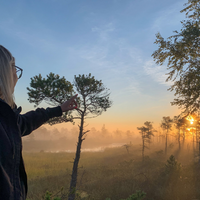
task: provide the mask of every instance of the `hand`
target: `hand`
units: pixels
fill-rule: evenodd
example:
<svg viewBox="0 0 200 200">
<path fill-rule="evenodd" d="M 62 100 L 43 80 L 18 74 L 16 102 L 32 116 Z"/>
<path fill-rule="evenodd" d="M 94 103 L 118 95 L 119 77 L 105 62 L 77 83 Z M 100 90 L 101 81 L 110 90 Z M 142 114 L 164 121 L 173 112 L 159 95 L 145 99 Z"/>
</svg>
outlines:
<svg viewBox="0 0 200 200">
<path fill-rule="evenodd" d="M 74 100 L 77 98 L 78 94 L 76 94 L 76 95 L 72 97 L 61 105 L 62 112 L 65 112 L 70 110 L 77 109 L 77 102 Z"/>
</svg>

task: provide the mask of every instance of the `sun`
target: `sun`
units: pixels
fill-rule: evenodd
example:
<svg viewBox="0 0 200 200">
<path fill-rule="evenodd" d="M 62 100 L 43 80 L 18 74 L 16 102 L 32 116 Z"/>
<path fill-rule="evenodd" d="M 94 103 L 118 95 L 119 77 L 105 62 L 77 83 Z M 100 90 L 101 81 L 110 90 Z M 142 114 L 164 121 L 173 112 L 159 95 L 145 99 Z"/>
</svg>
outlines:
<svg viewBox="0 0 200 200">
<path fill-rule="evenodd" d="M 189 121 L 190 121 L 190 124 L 193 124 L 194 122 L 194 118 L 190 115 L 185 118 Z"/>
</svg>

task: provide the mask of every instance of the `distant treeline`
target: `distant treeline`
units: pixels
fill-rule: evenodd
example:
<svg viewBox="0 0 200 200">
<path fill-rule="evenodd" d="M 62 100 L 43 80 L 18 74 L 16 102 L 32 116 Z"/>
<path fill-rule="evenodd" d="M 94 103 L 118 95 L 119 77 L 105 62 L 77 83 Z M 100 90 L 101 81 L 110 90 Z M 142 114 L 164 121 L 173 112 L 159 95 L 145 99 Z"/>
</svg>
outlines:
<svg viewBox="0 0 200 200">
<path fill-rule="evenodd" d="M 70 130 L 64 128 L 60 130 L 56 128 L 52 128 L 51 130 L 48 129 L 43 126 L 32 133 L 30 135 L 23 138 L 23 150 L 26 151 L 62 151 L 75 151 L 76 147 L 78 133 L 78 129 L 79 128 L 75 127 Z M 139 135 L 134 134 L 134 132 L 117 130 L 112 132 L 108 131 L 105 127 L 105 125 L 104 124 L 101 130 L 96 130 L 95 128 L 91 128 L 90 132 L 87 134 L 86 139 L 83 144 L 83 149 L 92 149 L 96 148 L 105 147 L 115 143 L 124 144 L 132 142 L 136 143 L 140 143 L 140 139 Z"/>
</svg>

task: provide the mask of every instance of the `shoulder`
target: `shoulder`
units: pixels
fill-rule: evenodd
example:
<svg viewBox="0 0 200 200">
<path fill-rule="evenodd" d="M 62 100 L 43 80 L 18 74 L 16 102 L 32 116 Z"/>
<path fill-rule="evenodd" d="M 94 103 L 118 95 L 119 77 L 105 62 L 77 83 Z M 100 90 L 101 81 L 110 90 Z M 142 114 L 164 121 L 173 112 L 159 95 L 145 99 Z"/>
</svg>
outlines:
<svg viewBox="0 0 200 200">
<path fill-rule="evenodd" d="M 0 118 L 8 119 L 9 121 L 14 119 L 15 117 L 15 112 L 13 110 L 6 102 L 1 99 L 0 100 Z"/>
</svg>

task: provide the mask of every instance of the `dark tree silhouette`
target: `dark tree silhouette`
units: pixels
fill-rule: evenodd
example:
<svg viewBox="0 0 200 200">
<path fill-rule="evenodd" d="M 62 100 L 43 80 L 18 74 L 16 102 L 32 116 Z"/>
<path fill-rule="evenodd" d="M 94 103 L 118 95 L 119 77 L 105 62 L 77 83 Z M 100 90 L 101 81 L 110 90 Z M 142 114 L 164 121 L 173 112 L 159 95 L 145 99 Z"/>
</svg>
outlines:
<svg viewBox="0 0 200 200">
<path fill-rule="evenodd" d="M 141 127 L 137 127 L 137 128 L 140 132 L 142 139 L 142 159 L 144 162 L 144 152 L 145 148 L 148 148 L 147 143 L 150 143 L 151 137 L 152 136 L 154 136 L 153 132 L 154 132 L 152 124 L 152 122 L 147 121 L 143 124 L 145 125 Z"/>
<path fill-rule="evenodd" d="M 177 138 L 179 146 L 179 152 L 181 149 L 181 129 L 182 131 L 183 144 L 184 146 L 185 136 L 185 129 L 187 122 L 185 118 L 186 117 L 180 118 L 179 116 L 175 116 L 173 120 L 175 127 L 178 131 L 178 136 Z"/>
<path fill-rule="evenodd" d="M 80 75 L 74 77 L 74 86 L 68 81 L 66 81 L 64 77 L 61 78 L 57 75 L 50 73 L 47 78 L 43 78 L 40 74 L 32 78 L 30 84 L 31 88 L 28 88 L 29 102 L 34 103 L 36 107 L 43 101 L 51 105 L 57 106 L 63 103 L 73 95 L 75 94 L 74 89 L 80 95 L 77 99 L 79 105 L 77 110 L 70 112 L 65 113 L 60 117 L 52 119 L 48 123 L 51 125 L 58 123 L 67 122 L 73 122 L 74 119 L 80 119 L 79 128 L 79 133 L 77 145 L 76 153 L 73 165 L 68 200 L 74 200 L 75 198 L 77 180 L 78 172 L 78 165 L 80 157 L 81 150 L 81 146 L 86 134 L 90 130 L 85 130 L 85 120 L 88 118 L 92 118 L 96 117 L 100 115 L 109 108 L 110 108 L 112 103 L 109 99 L 108 89 L 104 87 L 104 86 L 101 80 L 96 80 L 91 74 L 87 75 Z"/>
<path fill-rule="evenodd" d="M 76 90 L 80 96 L 79 107 L 78 111 L 77 116 L 80 120 L 79 130 L 79 134 L 77 146 L 76 155 L 73 166 L 72 175 L 68 200 L 74 200 L 75 198 L 76 185 L 77 181 L 78 171 L 78 165 L 80 157 L 81 150 L 81 146 L 84 139 L 85 141 L 85 134 L 90 131 L 88 130 L 84 130 L 84 126 L 86 118 L 91 118 L 96 117 L 102 114 L 102 112 L 107 110 L 107 109 L 111 107 L 111 101 L 109 100 L 109 96 L 108 89 L 104 87 L 104 86 L 101 80 L 99 81 L 89 74 L 90 75 L 83 75 L 75 76 L 74 81 L 74 85 Z"/>
<path fill-rule="evenodd" d="M 200 106 L 200 67 L 200 26 L 199 28 L 200 20 L 200 0 L 188 0 L 188 3 L 185 4 L 186 8 L 180 11 L 182 12 L 186 12 L 186 20 L 181 21 L 182 24 L 182 28 L 179 32 L 174 30 L 175 34 L 169 37 L 165 40 L 160 33 L 157 34 L 155 44 L 158 44 L 159 47 L 152 55 L 157 64 L 162 65 L 166 62 L 167 64 L 167 68 L 169 71 L 167 81 L 173 80 L 173 85 L 168 89 L 171 91 L 175 91 L 175 96 L 177 96 L 172 103 L 172 105 L 176 105 L 183 109 L 184 114 L 192 113 L 198 111 Z"/>
<path fill-rule="evenodd" d="M 35 107 L 39 105 L 42 101 L 44 101 L 51 106 L 56 106 L 60 105 L 66 101 L 68 99 L 75 94 L 73 89 L 73 85 L 63 77 L 62 78 L 58 75 L 53 74 L 55 73 L 51 73 L 45 78 L 42 77 L 40 73 L 37 77 L 37 75 L 32 78 L 31 79 L 30 87 L 31 88 L 27 87 L 28 93 L 29 98 L 28 99 L 30 103 L 34 103 L 35 105 L 34 104 Z M 57 117 L 49 120 L 48 123 L 51 125 L 59 123 L 72 121 L 72 117 L 71 112 L 63 113 L 62 117 Z"/>
<path fill-rule="evenodd" d="M 172 120 L 169 116 L 167 117 L 163 117 L 161 124 L 161 128 L 165 131 L 165 155 L 167 155 L 168 140 L 168 136 L 169 132 L 170 131 L 172 127 L 173 119 Z"/>
</svg>

